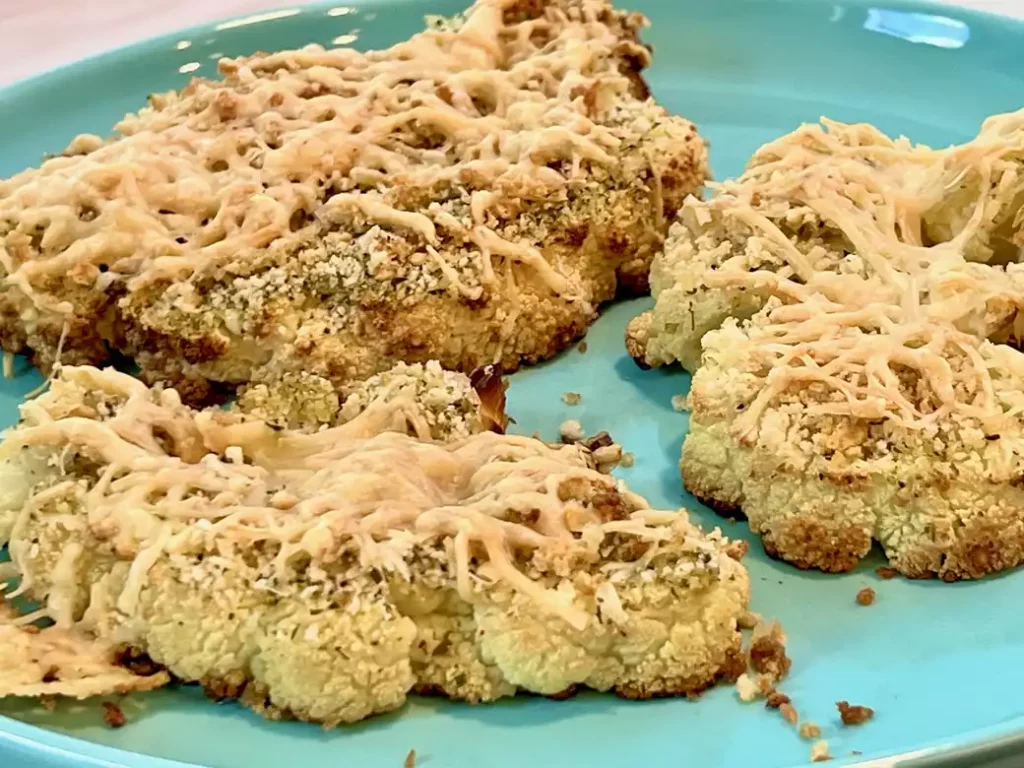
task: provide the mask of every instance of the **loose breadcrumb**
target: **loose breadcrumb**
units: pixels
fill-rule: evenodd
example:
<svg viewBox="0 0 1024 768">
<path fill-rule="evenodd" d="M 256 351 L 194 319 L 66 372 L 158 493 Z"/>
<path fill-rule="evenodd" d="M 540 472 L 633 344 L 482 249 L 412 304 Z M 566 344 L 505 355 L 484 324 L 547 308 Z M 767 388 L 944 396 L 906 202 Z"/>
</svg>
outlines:
<svg viewBox="0 0 1024 768">
<path fill-rule="evenodd" d="M 882 567 L 875 568 L 875 573 L 881 578 L 885 580 L 890 580 L 896 577 L 899 572 L 894 568 L 886 566 Z"/>
<path fill-rule="evenodd" d="M 768 695 L 766 701 L 766 708 L 777 709 L 786 704 L 791 704 L 791 700 L 789 696 L 777 690 L 772 690 Z"/>
<path fill-rule="evenodd" d="M 585 434 L 581 424 L 578 420 L 566 420 L 560 425 L 559 432 L 562 442 L 567 443 L 573 443 L 581 441 Z"/>
<path fill-rule="evenodd" d="M 761 692 L 759 687 L 755 680 L 747 673 L 745 672 L 736 679 L 736 686 L 737 694 L 741 701 L 748 703 L 752 702 L 760 696 Z"/>
<path fill-rule="evenodd" d="M 671 398 L 671 404 L 673 409 L 678 412 L 685 412 L 688 408 L 686 395 L 678 394 Z"/>
<path fill-rule="evenodd" d="M 812 740 L 820 738 L 822 732 L 820 727 L 815 723 L 811 721 L 805 721 L 799 725 L 799 734 L 803 739 Z"/>
<path fill-rule="evenodd" d="M 582 400 L 582 395 L 575 392 L 566 392 L 562 394 L 562 399 L 565 404 L 572 406 L 578 405 Z"/>
<path fill-rule="evenodd" d="M 103 712 L 103 718 L 106 725 L 113 729 L 117 729 L 123 727 L 127 721 L 122 709 L 117 704 L 107 701 L 102 702 Z"/>
<path fill-rule="evenodd" d="M 416 762 L 416 749 L 410 750 L 405 758 L 403 765 L 403 768 L 415 768 Z"/>
<path fill-rule="evenodd" d="M 856 602 L 862 606 L 869 606 L 873 604 L 875 599 L 875 591 L 870 587 L 865 587 L 858 592 L 856 596 Z"/>
<path fill-rule="evenodd" d="M 820 740 L 813 744 L 810 751 L 810 756 L 811 762 L 824 762 L 832 759 L 828 747 L 828 742 L 824 740 Z"/>
<path fill-rule="evenodd" d="M 853 726 L 862 724 L 872 719 L 875 711 L 869 707 L 857 705 L 851 705 L 846 701 L 837 701 L 836 705 L 841 717 L 842 723 L 846 726 Z"/>
<path fill-rule="evenodd" d="M 773 622 L 770 626 L 758 625 L 754 630 L 754 639 L 750 648 L 750 659 L 751 665 L 756 672 L 761 673 L 774 681 L 783 679 L 790 669 L 791 661 L 785 653 L 785 637 L 778 622 Z"/>
<path fill-rule="evenodd" d="M 578 352 L 582 354 L 586 353 L 588 349 L 587 341 L 581 341 L 577 347 Z"/>
<path fill-rule="evenodd" d="M 630 468 L 634 466 L 635 462 L 635 455 L 631 452 L 626 452 L 622 454 L 621 461 L 621 466 L 625 468 Z"/>
<path fill-rule="evenodd" d="M 799 718 L 796 710 L 791 703 L 784 703 L 779 706 L 779 710 L 785 720 L 791 725 L 797 725 Z"/>
</svg>

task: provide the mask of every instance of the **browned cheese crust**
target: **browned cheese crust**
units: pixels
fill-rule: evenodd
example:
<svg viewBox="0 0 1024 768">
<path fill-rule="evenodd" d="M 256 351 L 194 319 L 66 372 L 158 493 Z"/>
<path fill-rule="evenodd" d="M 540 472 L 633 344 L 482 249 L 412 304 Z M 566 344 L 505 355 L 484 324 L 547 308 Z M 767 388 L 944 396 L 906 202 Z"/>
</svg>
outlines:
<svg viewBox="0 0 1024 768">
<path fill-rule="evenodd" d="M 220 62 L 223 81 L 195 80 L 181 92 L 153 95 L 148 107 L 118 123 L 115 137 L 79 136 L 62 155 L 0 183 L 0 262 L 7 279 L 0 293 L 0 344 L 9 352 L 29 354 L 46 371 L 59 355 L 64 364 L 103 364 L 116 352 L 134 358 L 147 382 L 171 382 L 187 400 L 198 402 L 217 394 L 215 383 L 232 387 L 300 371 L 325 377 L 340 386 L 404 362 L 440 361 L 445 368 L 466 372 L 491 363 L 509 370 L 553 356 L 584 333 L 603 301 L 648 290 L 648 268 L 670 220 L 687 195 L 700 190 L 706 175 L 706 150 L 693 125 L 653 104 L 640 73 L 651 57 L 637 36 L 644 17 L 615 10 L 605 0 L 562 0 L 546 3 L 480 0 L 461 18 L 442 23 L 388 50 L 367 53 L 311 48 Z"/>
</svg>

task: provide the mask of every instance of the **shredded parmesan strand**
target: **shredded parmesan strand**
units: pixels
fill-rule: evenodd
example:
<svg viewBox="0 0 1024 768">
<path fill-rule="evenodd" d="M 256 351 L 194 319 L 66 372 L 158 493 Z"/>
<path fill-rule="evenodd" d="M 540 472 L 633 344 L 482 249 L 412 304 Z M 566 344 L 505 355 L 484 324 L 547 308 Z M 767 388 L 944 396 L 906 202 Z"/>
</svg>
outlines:
<svg viewBox="0 0 1024 768">
<path fill-rule="evenodd" d="M 413 404 L 402 395 L 376 400 L 351 422 L 310 434 L 271 429 L 264 422 L 221 411 L 195 412 L 168 391 L 149 391 L 122 374 L 87 368 L 65 368 L 48 394 L 23 408 L 24 422 L 6 435 L 1 451 L 11 457 L 23 446 L 84 457 L 103 465 L 87 489 L 71 478 L 32 493 L 26 510 L 67 502 L 82 510 L 94 537 L 113 540 L 118 553 L 133 560 L 116 608 L 129 616 L 134 612 L 148 573 L 165 554 L 212 554 L 232 560 L 259 543 L 276 546 L 275 569 L 284 576 L 291 558 L 303 552 L 315 562 L 331 562 L 345 552 L 356 551 L 365 566 L 403 573 L 411 547 L 451 538 L 451 565 L 458 591 L 468 600 L 482 577 L 479 567 L 581 630 L 592 616 L 524 573 L 520 560 L 525 552 L 544 549 L 590 558 L 608 536 L 657 543 L 670 537 L 669 526 L 686 524 L 684 515 L 651 512 L 637 497 L 619 491 L 616 481 L 593 468 L 594 458 L 581 446 L 549 446 L 535 439 L 485 432 L 445 444 L 430 442 L 429 429 L 417 440 Z M 79 551 L 68 547 L 54 571 L 49 610 L 62 627 L 72 616 L 60 584 L 72 577 Z M 105 417 L 78 416 L 80 393 L 100 391 L 114 400 Z M 603 520 L 587 505 L 602 495 L 621 499 L 629 518 Z M 577 539 L 581 524 L 589 533 Z"/>
<path fill-rule="evenodd" d="M 473 176 L 475 187 L 524 190 L 524 194 L 562 195 L 582 163 L 610 166 L 621 140 L 593 119 L 588 99 L 607 101 L 630 93 L 630 81 L 620 68 L 623 55 L 647 64 L 647 50 L 627 40 L 638 21 L 598 0 L 582 0 L 567 13 L 554 5 L 535 20 L 506 20 L 504 0 L 478 0 L 458 29 L 427 30 L 387 50 L 367 52 L 316 47 L 220 61 L 224 82 L 195 80 L 180 93 L 153 94 L 149 107 L 124 118 L 111 140 L 78 136 L 62 155 L 0 183 L 0 260 L 8 282 L 28 298 L 34 317 L 44 313 L 72 314 L 75 305 L 47 295 L 46 283 L 67 278 L 105 293 L 122 284 L 134 293 L 160 281 L 185 281 L 213 275 L 247 275 L 323 236 L 344 218 L 418 237 L 451 283 L 452 261 L 459 255 L 440 233 L 452 219 L 439 209 L 413 212 L 392 193 L 395 188 L 430 190 Z M 482 224 L 485 203 L 473 205 L 474 239 L 484 255 L 507 258 L 532 270 L 542 283 L 558 294 L 569 290 L 568 282 L 534 247 L 502 238 Z M 486 278 L 493 265 L 481 265 Z"/>
<path fill-rule="evenodd" d="M 871 127 L 823 121 L 827 130 L 809 125 L 759 149 L 741 178 L 718 184 L 712 201 L 688 201 L 685 221 L 695 237 L 720 214 L 748 231 L 744 253 L 724 242 L 725 259 L 706 268 L 695 262 L 699 282 L 711 290 L 748 291 L 767 300 L 764 310 L 740 327 L 763 373 L 763 385 L 734 424 L 742 440 L 756 439 L 762 417 L 784 394 L 805 393 L 811 413 L 892 421 L 914 430 L 927 429 L 953 414 L 991 426 L 1003 421 L 1010 411 L 998 392 L 1007 388 L 997 367 L 1013 358 L 1014 378 L 1021 367 L 1020 352 L 990 342 L 1019 342 L 1024 325 L 1024 268 L 978 262 L 1006 258 L 1015 263 L 1020 257 L 1019 233 L 1009 254 L 996 254 L 998 228 L 1011 223 L 1019 231 L 1024 180 L 1018 170 L 1024 143 L 1024 111 L 990 118 L 972 142 L 938 151 L 887 138 Z"/>
</svg>

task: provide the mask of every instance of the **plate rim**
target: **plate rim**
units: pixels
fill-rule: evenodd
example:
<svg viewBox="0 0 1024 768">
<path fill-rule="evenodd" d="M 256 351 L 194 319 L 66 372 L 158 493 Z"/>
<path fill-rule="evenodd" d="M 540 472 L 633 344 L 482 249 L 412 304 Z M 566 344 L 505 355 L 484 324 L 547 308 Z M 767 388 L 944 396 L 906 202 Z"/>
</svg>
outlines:
<svg viewBox="0 0 1024 768">
<path fill-rule="evenodd" d="M 51 67 L 33 75 L 0 85 L 0 102 L 30 94 L 32 90 L 74 73 L 112 65 L 121 60 L 153 51 L 191 37 L 224 31 L 220 26 L 257 16 L 270 16 L 252 23 L 269 25 L 297 17 L 318 15 L 333 7 L 360 9 L 400 4 L 410 6 L 422 5 L 426 14 L 428 0 L 296 0 L 301 4 L 275 6 L 256 13 L 231 15 L 153 35 Z M 0 758 L 47 760 L 54 768 L 206 768 L 202 765 L 153 756 L 87 740 L 34 725 L 0 714 Z M 1024 719 L 1023 715 L 999 723 L 969 730 L 951 737 L 949 743 L 859 759 L 852 762 L 841 760 L 848 768 L 963 768 L 999 758 L 1013 756 L 1024 758 Z M 1024 19 L 987 10 L 960 6 L 953 0 L 887 0 L 886 8 L 915 9 L 935 15 L 951 15 L 971 23 L 1009 28 L 1024 38 Z M 735 4 L 777 5 L 787 0 L 726 0 Z M 841 0 L 844 7 L 874 7 L 873 0 Z M 787 768 L 811 768 L 813 763 L 790 764 Z M 629 0 L 615 0 L 616 4 L 629 5 Z M 285 16 L 275 15 L 284 11 L 295 11 Z"/>
</svg>

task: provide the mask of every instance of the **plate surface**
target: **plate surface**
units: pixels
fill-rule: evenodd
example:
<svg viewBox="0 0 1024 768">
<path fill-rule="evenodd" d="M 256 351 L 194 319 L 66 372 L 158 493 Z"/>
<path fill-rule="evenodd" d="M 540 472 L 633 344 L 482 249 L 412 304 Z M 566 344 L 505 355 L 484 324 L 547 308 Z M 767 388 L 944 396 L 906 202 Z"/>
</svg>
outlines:
<svg viewBox="0 0 1024 768">
<path fill-rule="evenodd" d="M 758 145 L 823 114 L 843 121 L 870 121 L 885 131 L 937 146 L 968 138 L 986 115 L 1024 106 L 1023 24 L 923 3 L 827 2 L 823 0 L 624 0 L 653 19 L 645 38 L 657 48 L 649 83 L 665 106 L 694 120 L 709 139 L 716 177 L 734 175 Z M 806 764 L 809 744 L 761 704 L 741 705 L 731 688 L 718 688 L 696 703 L 677 700 L 633 704 L 594 694 L 559 703 L 529 697 L 482 708 L 419 700 L 395 714 L 331 732 L 300 724 L 267 723 L 237 706 L 213 706 L 195 689 L 164 691 L 123 702 L 131 725 L 116 732 L 103 727 L 98 704 L 62 705 L 52 715 L 26 704 L 0 701 L 0 765 L 169 767 L 167 760 L 226 768 L 301 765 L 399 766 L 411 748 L 427 767 L 579 765 L 600 768 L 622 765 L 781 768 Z M 872 570 L 883 562 L 877 555 L 845 577 L 805 573 L 768 559 L 754 541 L 748 559 L 756 611 L 785 623 L 795 666 L 785 687 L 802 716 L 820 723 L 838 764 L 895 765 L 884 757 L 903 753 L 911 765 L 942 765 L 980 756 L 987 746 L 1024 741 L 1024 646 L 1019 597 L 1024 589 L 1023 571 L 971 583 L 881 581 Z M 382 47 L 419 29 L 423 12 L 451 13 L 462 9 L 462 0 L 370 0 L 351 7 L 316 6 L 267 14 L 183 32 L 86 61 L 0 92 L 0 177 L 34 164 L 43 152 L 59 150 L 79 131 L 105 132 L 121 115 L 142 105 L 146 93 L 183 86 L 193 74 L 211 76 L 218 57 L 318 43 Z M 688 419 L 671 409 L 670 397 L 687 389 L 690 377 L 680 371 L 638 371 L 620 343 L 625 323 L 650 302 L 640 301 L 612 307 L 590 332 L 586 355 L 572 350 L 553 362 L 513 376 L 509 407 L 521 431 L 553 438 L 562 419 L 578 418 L 589 431 L 607 430 L 636 456 L 636 466 L 620 473 L 656 506 L 687 505 L 705 526 L 722 525 L 730 536 L 747 537 L 745 525 L 729 525 L 684 496 L 675 464 Z M 20 377 L 0 385 L 0 424 L 13 422 L 18 402 L 40 379 L 22 363 Z M 876 720 L 860 728 L 842 729 L 833 704 L 838 698 L 875 707 Z M 855 605 L 854 595 L 870 584 L 879 596 L 870 609 Z M 581 392 L 583 403 L 570 409 L 559 398 L 564 391 Z"/>
</svg>

